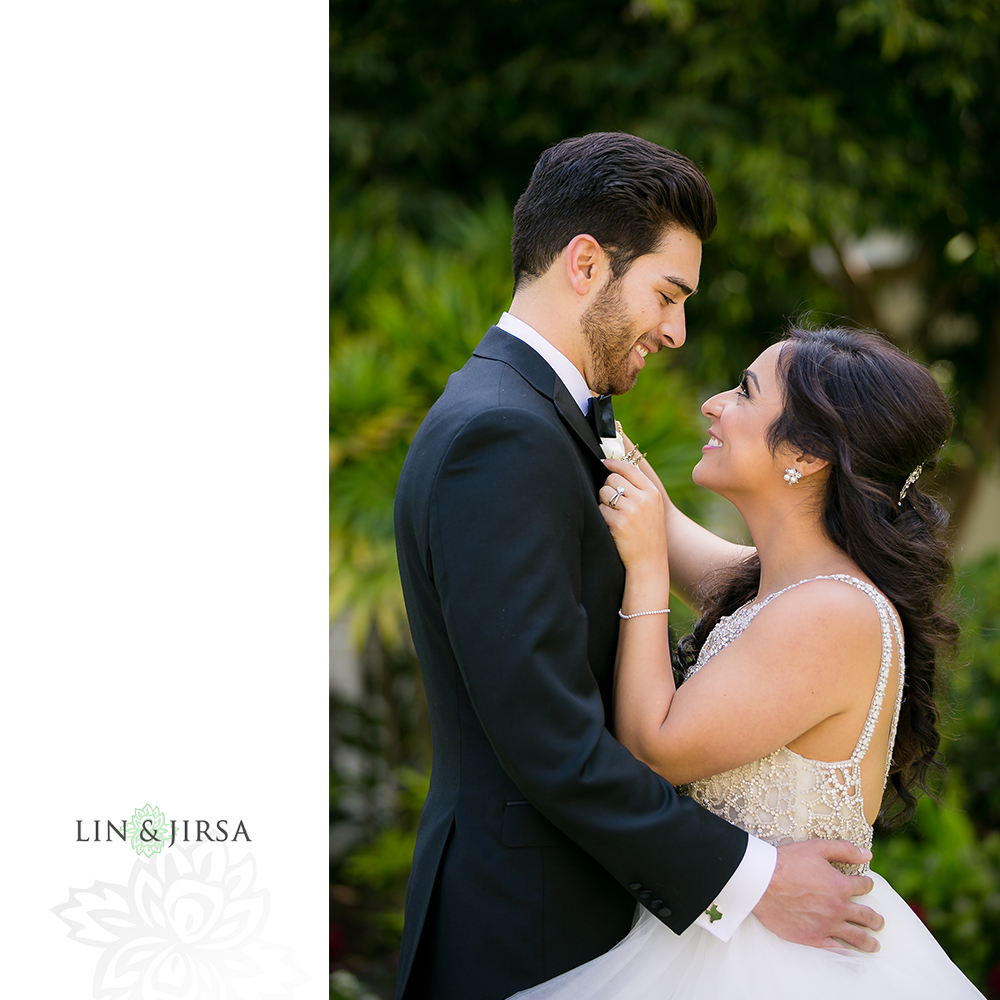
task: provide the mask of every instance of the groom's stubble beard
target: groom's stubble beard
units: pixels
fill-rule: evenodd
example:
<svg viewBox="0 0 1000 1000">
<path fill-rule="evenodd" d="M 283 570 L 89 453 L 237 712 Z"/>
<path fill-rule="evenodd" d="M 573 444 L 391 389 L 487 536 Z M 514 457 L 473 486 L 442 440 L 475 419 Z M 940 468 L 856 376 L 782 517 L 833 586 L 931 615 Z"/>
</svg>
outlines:
<svg viewBox="0 0 1000 1000">
<path fill-rule="evenodd" d="M 632 348 L 641 335 L 632 322 L 621 294 L 621 280 L 612 279 L 580 317 L 580 328 L 589 349 L 592 373 L 592 390 L 600 394 L 610 393 L 616 395 L 628 392 L 636 385 L 639 370 L 631 361 Z"/>
</svg>

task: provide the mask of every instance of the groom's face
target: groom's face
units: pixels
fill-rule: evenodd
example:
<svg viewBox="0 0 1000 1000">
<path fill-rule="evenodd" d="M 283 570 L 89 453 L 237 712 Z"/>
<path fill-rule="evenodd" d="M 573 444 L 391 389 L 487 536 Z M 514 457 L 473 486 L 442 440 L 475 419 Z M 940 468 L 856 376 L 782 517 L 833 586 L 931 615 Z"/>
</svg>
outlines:
<svg viewBox="0 0 1000 1000">
<path fill-rule="evenodd" d="M 649 353 L 655 353 L 663 347 L 679 348 L 686 339 L 684 301 L 698 289 L 702 248 L 698 237 L 685 229 L 675 228 L 666 232 L 656 251 L 637 258 L 618 280 L 609 280 L 593 303 L 583 314 L 580 322 L 588 353 L 587 382 L 598 393 L 622 394 L 633 387 Z"/>
</svg>

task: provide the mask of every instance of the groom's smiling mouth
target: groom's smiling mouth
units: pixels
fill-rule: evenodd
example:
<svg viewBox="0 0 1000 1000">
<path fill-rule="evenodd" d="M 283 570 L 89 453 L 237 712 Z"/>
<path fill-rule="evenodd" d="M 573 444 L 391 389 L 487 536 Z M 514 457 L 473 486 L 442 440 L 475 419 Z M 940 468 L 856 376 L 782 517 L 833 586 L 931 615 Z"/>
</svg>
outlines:
<svg viewBox="0 0 1000 1000">
<path fill-rule="evenodd" d="M 645 363 L 645 359 L 649 353 L 655 353 L 659 348 L 652 348 L 641 341 L 637 341 L 634 346 L 634 349 L 640 359 L 641 367 L 644 367 Z"/>
</svg>

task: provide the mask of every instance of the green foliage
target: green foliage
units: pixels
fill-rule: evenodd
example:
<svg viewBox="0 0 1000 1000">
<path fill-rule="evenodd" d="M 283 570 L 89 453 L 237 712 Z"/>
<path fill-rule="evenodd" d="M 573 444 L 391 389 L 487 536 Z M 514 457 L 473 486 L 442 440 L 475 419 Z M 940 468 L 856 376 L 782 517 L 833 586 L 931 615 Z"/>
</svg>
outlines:
<svg viewBox="0 0 1000 1000">
<path fill-rule="evenodd" d="M 350 856 L 344 868 L 344 874 L 351 884 L 385 893 L 397 892 L 401 883 L 405 886 L 411 862 L 417 822 L 429 787 L 429 776 L 404 767 L 398 772 L 399 792 L 398 801 L 400 826 L 383 830 L 374 843 L 362 846 Z"/>
<path fill-rule="evenodd" d="M 343 878 L 347 884 L 356 886 L 368 893 L 375 893 L 383 902 L 378 911 L 380 930 L 389 951 L 397 949 L 402 935 L 405 889 L 411 866 L 419 817 L 429 787 L 429 776 L 404 768 L 396 774 L 400 785 L 399 806 L 400 810 L 399 825 L 389 826 L 380 832 L 374 842 L 362 845 L 350 855 L 343 868 Z"/>
<path fill-rule="evenodd" d="M 362 952 L 371 955 L 388 955 L 398 950 L 402 934 L 405 892 L 411 866 L 420 814 L 429 787 L 429 774 L 402 767 L 395 772 L 396 793 L 392 820 L 373 836 L 357 845 L 344 861 L 334 866 L 332 874 L 339 899 L 335 897 L 332 915 L 350 931 L 353 952 Z"/>
<path fill-rule="evenodd" d="M 947 750 L 950 766 L 963 774 L 966 787 L 966 808 L 970 817 L 981 830 L 1000 830 L 1000 554 L 993 554 L 962 579 L 961 598 L 968 608 L 959 660 L 960 666 L 951 681 L 953 711 L 948 727 L 952 737 Z"/>
<path fill-rule="evenodd" d="M 567 136 L 620 128 L 683 151 L 703 167 L 720 203 L 720 227 L 704 256 L 702 292 L 689 306 L 691 337 L 679 361 L 696 387 L 726 385 L 790 317 L 806 311 L 818 319 L 842 318 L 883 329 L 936 368 L 957 403 L 960 443 L 947 485 L 961 516 L 975 485 L 975 469 L 995 449 L 1000 413 L 1000 339 L 1000 189 L 993 178 L 1000 145 L 1000 21 L 991 0 L 638 0 L 628 3 L 599 0 L 490 0 L 472 7 L 449 0 L 429 7 L 411 0 L 337 0 L 332 7 L 331 117 L 333 168 L 339 184 L 361 198 L 371 187 L 391 186 L 403 228 L 431 237 L 450 199 L 480 204 L 486 191 L 501 191 L 506 205 L 514 204 L 541 149 Z M 905 236 L 910 244 L 885 267 L 858 250 L 856 238 L 879 229 Z"/>
<path fill-rule="evenodd" d="M 331 614 L 350 607 L 359 644 L 373 622 L 388 645 L 399 645 L 406 630 L 392 531 L 392 506 L 396 484 L 411 438 L 450 374 L 460 367 L 509 299 L 509 209 L 495 200 L 477 212 L 454 207 L 437 221 L 437 240 L 430 244 L 399 225 L 397 197 L 389 189 L 374 189 L 359 198 L 335 200 L 332 228 L 335 249 L 332 283 L 331 364 Z"/>
<path fill-rule="evenodd" d="M 338 970 L 331 975 L 330 984 L 330 1000 L 379 1000 L 378 996 L 370 991 L 352 974 L 344 970 Z"/>
<path fill-rule="evenodd" d="M 947 483 L 961 516 L 1000 423 L 1000 319 L 1000 192 L 992 173 L 1000 145 L 1000 24 L 987 0 L 791 0 L 784 4 L 722 0 L 639 0 L 627 5 L 595 0 L 423 5 L 410 0 L 338 0 L 332 5 L 331 70 L 332 197 L 331 610 L 352 609 L 359 642 L 373 621 L 390 646 L 405 641 L 405 623 L 391 539 L 391 494 L 409 442 L 427 408 L 509 300 L 509 213 L 541 148 L 565 136 L 598 129 L 626 129 L 684 151 L 703 166 L 720 203 L 720 229 L 705 251 L 701 293 L 689 303 L 689 343 L 664 366 L 645 371 L 636 390 L 619 402 L 623 421 L 688 509 L 695 503 L 685 468 L 697 457 L 697 402 L 730 382 L 791 316 L 840 317 L 885 329 L 934 368 L 955 399 L 960 421 Z M 881 228 L 899 235 L 903 248 L 888 268 L 869 265 L 852 237 Z"/>
<path fill-rule="evenodd" d="M 673 43 L 683 51 L 675 86 L 654 95 L 637 131 L 667 146 L 683 150 L 703 166 L 719 201 L 720 225 L 716 239 L 706 248 L 705 273 L 717 283 L 731 270 L 744 277 L 743 288 L 720 295 L 716 315 L 700 325 L 730 344 L 740 324 L 767 331 L 803 306 L 820 316 L 832 313 L 884 329 L 927 360 L 946 356 L 953 367 L 962 433 L 974 439 L 976 418 L 966 409 L 978 400 L 991 328 L 997 321 L 999 206 L 990 160 L 1000 134 L 997 69 L 1000 33 L 993 5 L 891 2 L 770 4 L 704 0 L 687 6 L 684 30 L 672 29 Z M 914 234 L 913 256 L 874 276 L 851 253 L 849 236 L 880 229 Z M 893 312 L 893 294 L 915 282 L 936 290 L 923 315 L 910 325 Z M 980 333 L 963 344 L 948 342 L 947 324 L 934 314 L 953 311 L 976 317 Z M 961 231 L 970 234 L 970 256 L 957 263 L 944 250 Z M 823 276 L 814 267 L 817 246 L 831 250 Z M 677 3 L 663 13 L 676 21 Z"/>
</svg>

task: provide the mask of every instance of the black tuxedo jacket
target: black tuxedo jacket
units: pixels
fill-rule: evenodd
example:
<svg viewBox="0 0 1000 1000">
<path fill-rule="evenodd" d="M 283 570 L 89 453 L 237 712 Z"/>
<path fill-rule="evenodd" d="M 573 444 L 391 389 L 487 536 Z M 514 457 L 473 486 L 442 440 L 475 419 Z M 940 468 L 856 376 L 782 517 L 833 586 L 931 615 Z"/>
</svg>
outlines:
<svg viewBox="0 0 1000 1000">
<path fill-rule="evenodd" d="M 607 729 L 624 571 L 598 505 L 597 492 L 606 477 L 600 447 L 579 408 L 549 365 L 530 347 L 494 326 L 430 411 L 412 443 L 400 478 L 395 505 L 396 542 L 406 605 L 428 699 L 434 748 L 430 791 L 421 820 L 408 889 L 396 997 L 416 1000 L 500 1000 L 603 953 L 629 932 L 637 899 L 679 934 L 709 905 L 744 857 L 747 835 L 682 796 L 617 742 Z"/>
</svg>

